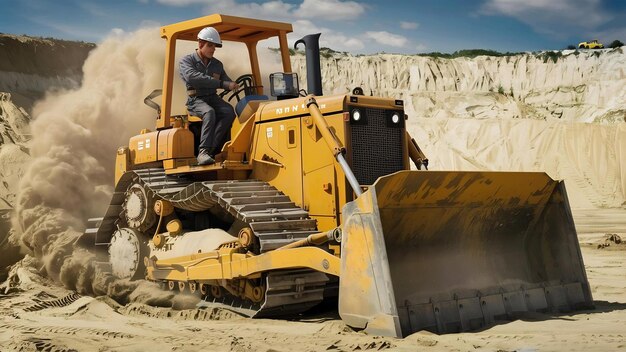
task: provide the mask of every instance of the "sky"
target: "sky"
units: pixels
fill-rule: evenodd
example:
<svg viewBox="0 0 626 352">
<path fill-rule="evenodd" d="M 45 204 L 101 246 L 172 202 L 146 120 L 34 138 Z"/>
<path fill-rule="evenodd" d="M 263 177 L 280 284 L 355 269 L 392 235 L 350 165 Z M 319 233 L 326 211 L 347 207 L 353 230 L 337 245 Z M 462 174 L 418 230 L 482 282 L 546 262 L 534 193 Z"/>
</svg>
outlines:
<svg viewBox="0 0 626 352">
<path fill-rule="evenodd" d="M 369 0 L 156 0 L 55 0 L 0 0 L 0 33 L 21 34 L 98 43 L 111 34 L 118 35 L 145 27 L 155 27 L 216 13 L 293 23 L 294 32 L 287 36 L 291 44 L 306 34 L 321 33 L 320 45 L 339 51 L 346 51 L 356 54 L 369 54 L 379 52 L 410 54 L 430 52 L 452 52 L 463 49 L 488 49 L 503 52 L 514 52 L 563 49 L 587 40 L 598 39 L 606 45 L 615 40 L 626 42 L 626 0 L 396 0 L 377 1 Z M 276 47 L 276 43 L 268 42 L 267 47 Z"/>
</svg>

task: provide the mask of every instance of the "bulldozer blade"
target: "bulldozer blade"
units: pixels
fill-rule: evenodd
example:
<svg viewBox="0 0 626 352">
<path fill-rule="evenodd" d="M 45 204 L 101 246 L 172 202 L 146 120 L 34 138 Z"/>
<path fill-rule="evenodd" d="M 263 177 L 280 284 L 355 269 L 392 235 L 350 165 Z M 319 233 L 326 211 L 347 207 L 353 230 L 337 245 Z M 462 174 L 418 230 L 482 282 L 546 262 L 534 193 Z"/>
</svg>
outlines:
<svg viewBox="0 0 626 352">
<path fill-rule="evenodd" d="M 591 308 L 593 302 L 563 181 L 554 181 L 544 173 L 514 172 L 466 172 L 402 171 L 378 179 L 366 192 L 343 208 L 343 230 L 339 303 L 339 314 L 348 325 L 374 334 L 402 337 L 421 330 L 443 333 L 480 329 L 497 321 L 515 319 L 530 311 L 552 313 Z"/>
</svg>

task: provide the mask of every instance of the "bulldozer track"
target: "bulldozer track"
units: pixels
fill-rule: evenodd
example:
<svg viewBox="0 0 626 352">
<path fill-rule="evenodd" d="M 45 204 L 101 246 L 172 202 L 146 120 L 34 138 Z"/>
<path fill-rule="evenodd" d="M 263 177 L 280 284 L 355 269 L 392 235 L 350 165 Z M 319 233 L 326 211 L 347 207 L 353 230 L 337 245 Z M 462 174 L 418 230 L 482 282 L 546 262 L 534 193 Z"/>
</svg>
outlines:
<svg viewBox="0 0 626 352">
<path fill-rule="evenodd" d="M 30 346 L 27 347 L 34 347 L 36 351 L 53 352 L 74 352 L 78 350 L 72 349 L 59 346 L 54 343 L 52 339 L 31 337 L 24 340 L 22 342 Z M 22 350 L 21 348 L 17 350 Z"/>
<path fill-rule="evenodd" d="M 76 293 L 72 293 L 68 295 L 59 299 L 45 301 L 41 301 L 34 299 L 33 300 L 38 303 L 27 307 L 22 309 L 27 312 L 32 312 L 42 310 L 47 308 L 60 307 L 68 306 L 82 297 L 82 296 Z"/>
<path fill-rule="evenodd" d="M 44 334 L 48 334 L 76 335 L 80 333 L 86 332 L 94 336 L 100 336 L 108 338 L 123 339 L 133 338 L 134 335 L 122 332 L 108 330 L 96 328 L 63 327 L 55 326 L 40 326 L 36 327 L 17 324 L 4 324 L 0 325 L 0 329 L 8 329 L 15 330 L 26 333 L 39 335 Z"/>
<path fill-rule="evenodd" d="M 229 309 L 217 308 L 176 310 L 167 310 L 169 309 L 157 310 L 149 309 L 142 305 L 128 305 L 119 309 L 118 312 L 124 315 L 134 317 L 140 317 L 166 319 L 174 319 L 178 321 L 210 321 L 225 320 L 242 319 L 241 315 Z"/>
<path fill-rule="evenodd" d="M 167 200 L 176 208 L 194 212 L 222 210 L 234 218 L 247 224 L 258 238 L 261 253 L 276 249 L 286 244 L 305 238 L 309 235 L 317 232 L 316 220 L 310 218 L 307 211 L 297 206 L 287 196 L 267 182 L 256 180 L 236 180 L 195 182 L 190 178 L 166 175 L 162 168 L 152 168 L 128 172 L 122 176 L 117 185 L 109 206 L 103 218 L 88 219 L 91 226 L 84 233 L 95 235 L 97 245 L 107 244 L 116 228 L 125 225 L 120 217 L 127 188 L 136 183 L 142 184 L 155 198 Z M 272 271 L 265 276 L 265 298 L 263 302 L 255 303 L 228 295 L 218 299 L 205 297 L 203 304 L 209 306 L 221 306 L 251 317 L 266 317 L 297 314 L 309 309 L 323 300 L 328 277 L 323 273 L 307 269 Z"/>
</svg>

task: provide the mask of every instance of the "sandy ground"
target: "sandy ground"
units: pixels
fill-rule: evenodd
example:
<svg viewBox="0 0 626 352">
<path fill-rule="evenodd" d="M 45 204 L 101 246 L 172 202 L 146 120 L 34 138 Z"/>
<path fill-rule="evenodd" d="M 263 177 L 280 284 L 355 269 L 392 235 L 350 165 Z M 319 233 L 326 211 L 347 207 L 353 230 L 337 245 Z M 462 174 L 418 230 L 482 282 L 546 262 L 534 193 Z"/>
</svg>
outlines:
<svg viewBox="0 0 626 352">
<path fill-rule="evenodd" d="M 617 234 L 626 241 L 626 209 L 574 209 L 574 213 L 587 273 L 591 285 L 596 309 L 572 314 L 549 315 L 531 314 L 520 320 L 499 324 L 477 332 L 442 335 L 419 332 L 402 339 L 372 336 L 349 329 L 332 310 L 291 320 L 252 320 L 238 316 L 228 311 L 216 309 L 198 309 L 176 310 L 137 304 L 121 306 L 108 298 L 83 297 L 52 284 L 24 268 L 14 270 L 21 282 L 19 288 L 0 295 L 0 351 L 199 351 L 209 347 L 215 351 L 335 351 L 382 350 L 413 351 L 419 350 L 440 351 L 603 351 L 626 350 L 626 244 L 607 239 L 607 234 Z"/>
</svg>

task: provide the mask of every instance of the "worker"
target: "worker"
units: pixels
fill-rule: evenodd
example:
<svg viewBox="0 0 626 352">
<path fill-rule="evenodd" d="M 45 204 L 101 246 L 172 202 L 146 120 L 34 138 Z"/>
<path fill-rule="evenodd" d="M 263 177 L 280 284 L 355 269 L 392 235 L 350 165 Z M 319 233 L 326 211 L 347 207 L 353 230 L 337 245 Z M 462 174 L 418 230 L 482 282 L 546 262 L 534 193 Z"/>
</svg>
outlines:
<svg viewBox="0 0 626 352">
<path fill-rule="evenodd" d="M 198 34 L 198 48 L 192 53 L 183 57 L 179 64 L 179 72 L 186 85 L 188 97 L 187 102 L 187 109 L 190 115 L 199 116 L 202 120 L 201 134 L 197 159 L 199 165 L 209 165 L 215 163 L 215 154 L 220 152 L 224 144 L 229 138 L 229 133 L 235 114 L 233 107 L 216 94 L 216 89 L 236 90 L 240 86 L 231 80 L 224 70 L 222 62 L 214 57 L 215 48 L 223 46 L 218 31 L 212 27 L 205 27 Z"/>
</svg>

